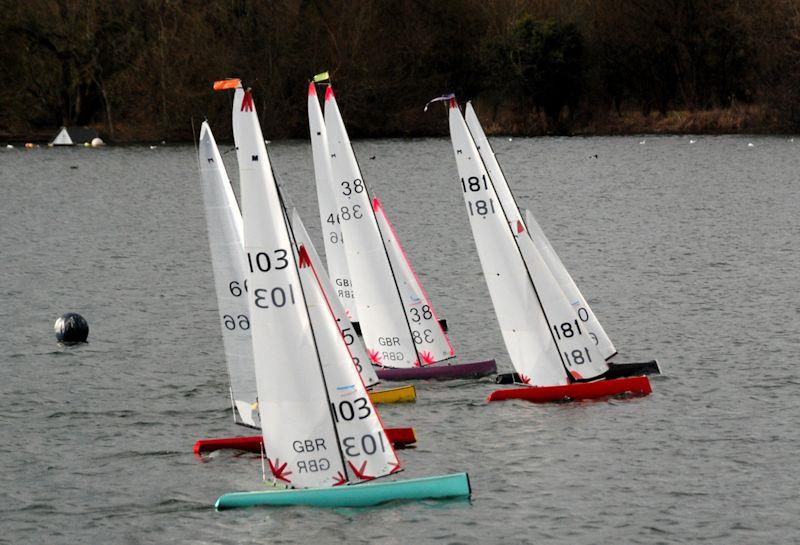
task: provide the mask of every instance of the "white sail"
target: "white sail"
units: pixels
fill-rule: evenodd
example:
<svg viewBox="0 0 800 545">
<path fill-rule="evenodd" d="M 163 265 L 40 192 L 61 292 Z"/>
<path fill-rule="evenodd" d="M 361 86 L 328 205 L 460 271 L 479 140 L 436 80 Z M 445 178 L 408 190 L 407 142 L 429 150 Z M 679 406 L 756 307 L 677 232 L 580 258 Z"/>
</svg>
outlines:
<svg viewBox="0 0 800 545">
<path fill-rule="evenodd" d="M 355 294 L 362 334 L 372 362 L 387 367 L 408 368 L 421 365 L 412 337 L 393 273 L 373 210 L 369 195 L 353 151 L 331 87 L 327 88 L 325 100 L 325 118 L 331 159 L 333 191 L 345 240 L 345 252 Z"/>
<path fill-rule="evenodd" d="M 315 82 L 310 82 L 308 92 L 308 112 L 311 143 L 319 210 L 329 276 L 336 288 L 336 293 L 351 321 L 358 321 L 358 316 L 354 293 L 346 259 L 338 211 L 332 189 L 333 184 L 326 128 L 321 107 L 317 96 Z"/>
<path fill-rule="evenodd" d="M 268 461 L 274 481 L 300 488 L 331 486 L 339 482 L 347 470 L 338 444 L 318 355 L 286 223 L 250 92 L 238 87 L 235 92 L 233 107 L 233 126 L 240 176 L 251 329 L 262 431 Z"/>
<path fill-rule="evenodd" d="M 529 210 L 525 210 L 525 220 L 528 231 L 550 270 L 558 282 L 571 305 L 579 318 L 585 325 L 601 354 L 607 361 L 617 354 L 616 349 L 579 289 L 532 214 Z"/>
<path fill-rule="evenodd" d="M 292 212 L 291 221 L 296 244 L 304 246 L 317 274 L 325 296 L 329 302 L 334 316 L 338 324 L 345 342 L 349 348 L 356 366 L 367 388 L 374 386 L 380 382 L 368 356 L 362 340 L 356 335 L 351 322 L 346 313 L 338 297 L 335 296 L 335 289 L 321 264 L 321 260 L 299 215 L 295 208 Z"/>
<path fill-rule="evenodd" d="M 400 469 L 400 464 L 357 369 L 352 355 L 340 329 L 330 300 L 326 295 L 321 271 L 317 271 L 306 247 L 297 241 L 299 272 L 324 376 L 330 407 L 336 426 L 340 447 L 347 464 L 346 471 L 338 475 L 334 485 L 364 481 L 394 473 Z"/>
<path fill-rule="evenodd" d="M 424 366 L 455 357 L 455 352 L 439 321 L 434 309 L 406 254 L 395 231 L 378 199 L 373 198 L 373 208 L 390 262 L 395 275 L 396 280 L 418 354 Z"/>
<path fill-rule="evenodd" d="M 616 354 L 616 349 L 563 265 L 552 250 L 541 228 L 536 224 L 537 232 L 532 232 L 533 226 L 527 225 L 529 235 L 555 277 L 565 296 L 573 307 L 574 313 L 579 319 L 594 341 L 602 357 L 607 360 Z M 512 230 L 518 234 L 523 232 L 526 228 L 515 200 L 502 170 L 470 102 L 466 106 L 464 116 L 470 132 L 488 173 L 494 185 L 500 202 L 505 212 Z"/>
<path fill-rule="evenodd" d="M 207 122 L 203 122 L 200 133 L 198 155 L 207 228 L 223 342 L 230 383 L 230 391 L 236 423 L 258 428 L 257 397 L 245 279 L 245 265 L 241 214 L 213 135 Z"/>
<path fill-rule="evenodd" d="M 449 115 L 450 134 L 470 222 L 482 266 L 504 340 L 513 364 L 526 383 L 543 386 L 569 383 L 568 372 L 576 379 L 596 377 L 608 368 L 577 319 L 573 322 L 573 314 L 560 289 L 524 230 L 512 227 L 455 100 L 451 100 Z"/>
</svg>

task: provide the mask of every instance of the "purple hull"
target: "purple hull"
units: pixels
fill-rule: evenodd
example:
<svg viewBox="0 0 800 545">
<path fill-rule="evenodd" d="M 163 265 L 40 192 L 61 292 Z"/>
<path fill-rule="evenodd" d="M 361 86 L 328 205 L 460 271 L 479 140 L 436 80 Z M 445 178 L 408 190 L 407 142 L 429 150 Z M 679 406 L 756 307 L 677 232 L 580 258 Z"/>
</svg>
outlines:
<svg viewBox="0 0 800 545">
<path fill-rule="evenodd" d="M 494 359 L 472 363 L 448 365 L 434 365 L 430 366 L 401 369 L 397 368 L 376 368 L 377 375 L 381 380 L 392 381 L 399 381 L 427 379 L 444 379 L 475 378 L 488 375 L 496 372 L 496 363 Z"/>
</svg>

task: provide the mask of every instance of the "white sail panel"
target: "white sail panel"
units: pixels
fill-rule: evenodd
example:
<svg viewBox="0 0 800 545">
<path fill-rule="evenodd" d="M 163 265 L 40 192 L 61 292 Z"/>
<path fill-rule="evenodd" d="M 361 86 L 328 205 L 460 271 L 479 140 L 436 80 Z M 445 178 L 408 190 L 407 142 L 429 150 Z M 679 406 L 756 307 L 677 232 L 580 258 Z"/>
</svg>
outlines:
<svg viewBox="0 0 800 545">
<path fill-rule="evenodd" d="M 558 348 L 561 362 L 574 379 L 593 379 L 605 373 L 608 369 L 606 362 L 598 350 L 592 334 L 586 329 L 570 304 L 555 277 L 551 272 L 541 254 L 524 230 L 517 230 L 513 235 L 522 256 L 525 267 L 538 297 L 542 313 L 551 329 Z"/>
<path fill-rule="evenodd" d="M 534 244 L 540 252 L 550 270 L 557 280 L 569 302 L 593 339 L 601 355 L 607 360 L 611 359 L 617 352 L 615 347 L 579 289 L 532 214 L 529 210 L 525 210 L 525 221 Z"/>
<path fill-rule="evenodd" d="M 332 87 L 328 87 L 325 99 L 325 118 L 331 158 L 333 189 L 345 242 L 345 252 L 355 294 L 362 334 L 372 362 L 381 366 L 407 368 L 419 366 L 419 360 L 400 298 L 393 273 L 373 211 L 372 205 L 334 96 Z"/>
<path fill-rule="evenodd" d="M 378 199 L 373 197 L 373 208 L 397 284 L 413 337 L 422 365 L 428 365 L 454 357 L 455 352 L 439 321 L 434 309 L 406 254 L 395 231 Z"/>
<path fill-rule="evenodd" d="M 230 383 L 230 390 L 236 423 L 258 428 L 257 397 L 245 279 L 245 265 L 241 214 L 213 135 L 207 122 L 202 122 L 198 151 L 204 206 L 223 343 Z"/>
<path fill-rule="evenodd" d="M 357 370 L 351 353 L 344 339 L 329 299 L 326 295 L 321 276 L 317 271 L 305 246 L 298 242 L 298 256 L 299 272 L 322 366 L 330 404 L 338 434 L 339 443 L 347 464 L 346 471 L 337 476 L 337 484 L 353 483 L 369 480 L 399 471 L 400 464 L 362 380 Z"/>
<path fill-rule="evenodd" d="M 251 329 L 262 432 L 270 469 L 276 482 L 300 488 L 335 486 L 346 472 L 328 402 L 319 360 L 287 227 L 250 91 L 238 87 L 235 93 L 233 107 L 233 126 L 240 176 Z"/>
<path fill-rule="evenodd" d="M 338 211 L 332 190 L 333 184 L 326 128 L 320 103 L 317 96 L 315 82 L 310 82 L 308 92 L 308 116 L 319 212 L 329 276 L 336 288 L 335 292 L 351 321 L 358 321 L 358 315 L 352 283 L 348 269 Z"/>
<path fill-rule="evenodd" d="M 329 301 L 332 311 L 341 331 L 342 336 L 352 355 L 354 363 L 368 389 L 380 382 L 374 368 L 371 363 L 362 340 L 356 335 L 351 322 L 340 301 L 335 295 L 335 289 L 321 264 L 321 260 L 301 219 L 296 209 L 293 209 L 291 221 L 296 244 L 304 246 L 324 292 L 325 298 Z"/>
<path fill-rule="evenodd" d="M 559 363 L 558 351 L 539 304 L 538 300 L 495 190 L 491 183 L 456 102 L 452 99 L 449 111 L 450 134 L 457 165 L 470 223 L 484 274 L 504 341 L 513 365 L 526 383 L 544 386 L 568 384 L 568 380 L 565 369 Z"/>
<path fill-rule="evenodd" d="M 553 274 L 556 278 L 565 296 L 573 307 L 575 314 L 592 337 L 602 357 L 608 359 L 617 353 L 613 344 L 594 315 L 569 274 L 563 266 L 557 256 L 553 260 L 545 249 L 549 243 L 537 223 L 538 232 L 533 233 L 529 230 L 528 233 L 546 261 Z M 469 129 L 505 212 L 512 230 L 519 235 L 527 228 L 521 216 L 520 211 L 497 159 L 473 108 L 469 101 L 466 106 L 464 116 Z M 528 224 L 528 229 L 533 228 Z"/>
</svg>

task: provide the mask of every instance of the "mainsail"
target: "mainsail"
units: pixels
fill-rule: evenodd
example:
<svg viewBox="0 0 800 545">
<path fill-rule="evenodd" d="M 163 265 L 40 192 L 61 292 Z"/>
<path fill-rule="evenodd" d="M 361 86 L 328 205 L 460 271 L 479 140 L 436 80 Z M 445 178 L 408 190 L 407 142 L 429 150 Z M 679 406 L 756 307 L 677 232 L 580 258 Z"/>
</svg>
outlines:
<svg viewBox="0 0 800 545">
<path fill-rule="evenodd" d="M 336 293 L 351 321 L 358 321 L 358 312 L 344 248 L 338 210 L 333 193 L 333 183 L 326 127 L 321 107 L 317 96 L 315 82 L 310 82 L 308 92 L 308 112 L 311 143 L 319 210 L 329 276 L 336 288 Z"/>
<path fill-rule="evenodd" d="M 333 190 L 342 232 L 345 238 L 345 253 L 354 288 L 363 337 L 372 362 L 377 365 L 392 367 L 406 368 L 423 365 L 416 348 L 394 275 L 374 212 L 369 194 L 353 151 L 331 87 L 327 88 L 325 100 L 325 122 L 328 136 L 334 185 Z"/>
<path fill-rule="evenodd" d="M 246 267 L 243 249 L 243 232 L 241 215 L 214 137 L 207 122 L 203 122 L 200 133 L 198 155 L 207 228 L 224 349 L 230 382 L 230 391 L 235 422 L 246 426 L 259 427 L 256 399 L 257 398 L 250 330 L 249 312 L 246 291 L 245 273 Z"/>
<path fill-rule="evenodd" d="M 538 224 L 534 220 L 532 223 L 524 222 L 501 167 L 476 115 L 471 103 L 467 102 L 464 115 L 469 130 L 489 176 L 495 188 L 500 202 L 512 229 L 519 233 L 526 231 L 548 266 L 581 323 L 583 328 L 588 331 L 603 358 L 607 360 L 616 355 L 616 349 L 571 277 L 550 245 Z"/>
<path fill-rule="evenodd" d="M 275 481 L 299 488 L 327 487 L 367 480 L 398 471 L 399 463 L 356 369 L 305 247 L 298 244 L 296 254 L 255 111 L 251 92 L 238 87 L 234 95 L 233 122 L 242 189 L 242 206 L 253 348 L 263 437 L 270 469 Z"/>
<path fill-rule="evenodd" d="M 451 139 L 470 222 L 483 270 L 508 352 L 515 367 L 525 382 L 541 386 L 566 384 L 571 381 L 590 379 L 600 376 L 607 370 L 607 365 L 566 299 L 561 289 L 527 234 L 512 197 L 510 203 L 500 198 L 493 180 L 489 175 L 455 100 L 451 98 L 449 113 Z M 514 205 L 510 218 L 506 213 L 505 205 Z"/>
</svg>

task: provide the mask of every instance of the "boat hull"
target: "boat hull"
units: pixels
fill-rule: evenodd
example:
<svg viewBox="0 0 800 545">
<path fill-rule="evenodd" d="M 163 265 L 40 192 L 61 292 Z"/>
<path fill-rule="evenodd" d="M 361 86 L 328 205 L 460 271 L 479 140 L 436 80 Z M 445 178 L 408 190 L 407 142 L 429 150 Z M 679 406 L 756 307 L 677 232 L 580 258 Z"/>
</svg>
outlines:
<svg viewBox="0 0 800 545">
<path fill-rule="evenodd" d="M 434 365 L 422 367 L 406 368 L 376 368 L 376 373 L 381 380 L 389 381 L 422 380 L 426 379 L 443 380 L 465 378 L 475 378 L 485 376 L 496 372 L 496 363 L 494 359 L 478 362 L 461 364 L 447 365 Z"/>
<path fill-rule="evenodd" d="M 406 385 L 394 388 L 390 388 L 377 390 L 371 390 L 369 394 L 372 401 L 377 404 L 402 403 L 407 402 L 416 402 L 416 391 L 414 385 Z"/>
<path fill-rule="evenodd" d="M 645 396 L 652 392 L 649 380 L 646 376 L 622 378 L 583 383 L 575 383 L 562 386 L 527 387 L 500 390 L 496 390 L 489 395 L 488 401 L 497 401 L 513 399 L 520 399 L 539 403 L 593 399 L 625 394 L 639 396 Z"/>
<path fill-rule="evenodd" d="M 646 362 L 619 363 L 609 362 L 609 370 L 603 375 L 605 379 L 612 379 L 644 375 L 661 375 L 661 370 L 656 359 Z M 500 384 L 521 384 L 522 382 L 517 372 L 510 373 L 502 373 L 495 376 L 495 383 Z"/>
<path fill-rule="evenodd" d="M 325 488 L 305 489 L 271 490 L 248 492 L 229 493 L 218 498 L 215 505 L 217 510 L 259 506 L 278 506 L 299 505 L 321 507 L 366 507 L 393 501 L 414 501 L 427 499 L 468 498 L 471 492 L 468 475 L 464 473 L 454 474 L 397 481 L 364 483 L 355 485 Z"/>
<path fill-rule="evenodd" d="M 254 436 L 235 437 L 212 439 L 202 439 L 197 441 L 194 446 L 193 452 L 197 455 L 218 450 L 237 450 L 249 452 L 260 453 L 262 449 L 263 439 L 263 435 L 252 435 Z M 395 448 L 403 448 L 415 444 L 417 440 L 414 429 L 410 427 L 404 428 L 385 428 L 387 438 L 392 442 Z"/>
</svg>

